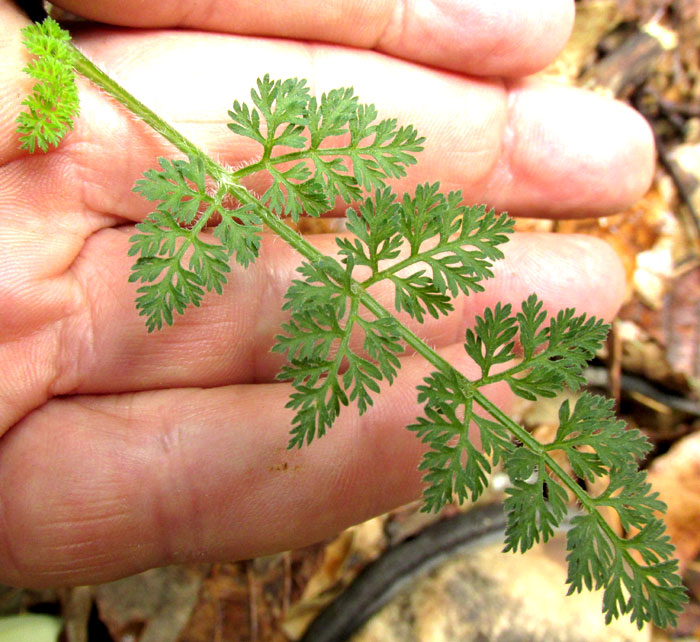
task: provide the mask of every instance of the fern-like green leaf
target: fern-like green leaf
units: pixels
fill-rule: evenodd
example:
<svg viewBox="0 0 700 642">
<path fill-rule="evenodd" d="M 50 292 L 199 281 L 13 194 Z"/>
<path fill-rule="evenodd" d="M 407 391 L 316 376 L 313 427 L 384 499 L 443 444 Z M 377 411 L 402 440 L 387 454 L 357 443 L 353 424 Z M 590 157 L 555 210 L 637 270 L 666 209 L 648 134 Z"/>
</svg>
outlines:
<svg viewBox="0 0 700 642">
<path fill-rule="evenodd" d="M 658 499 L 658 492 L 651 492 L 651 486 L 646 479 L 646 473 L 630 466 L 614 467 L 608 472 L 609 480 L 606 489 L 599 495 L 592 499 L 592 503 L 597 507 L 608 506 L 614 508 L 620 518 L 622 528 L 627 531 L 633 528 L 644 528 L 646 524 L 654 522 L 656 513 L 665 511 L 666 507 L 664 503 Z"/>
<path fill-rule="evenodd" d="M 361 415 L 373 404 L 373 395 L 379 392 L 379 384 L 384 378 L 392 382 L 400 365 L 397 355 L 401 350 L 394 319 L 368 321 L 359 317 L 357 300 L 352 300 L 349 306 L 338 296 L 334 286 L 327 286 L 322 279 L 314 285 L 306 283 L 306 289 L 320 290 L 319 297 L 308 297 L 317 304 L 307 309 L 297 309 L 292 313 L 290 321 L 282 326 L 283 334 L 278 336 L 272 351 L 288 354 L 288 362 L 278 375 L 278 379 L 291 381 L 295 389 L 286 407 L 296 410 L 289 447 L 296 447 L 310 442 L 317 436 L 322 436 L 333 423 L 342 407 L 354 401 Z M 364 332 L 364 349 L 376 362 L 358 353 L 349 343 L 354 328 Z M 323 297 L 330 297 L 336 304 L 317 306 Z M 305 271 L 316 278 L 309 263 Z M 301 282 L 295 288 L 303 287 Z"/>
<path fill-rule="evenodd" d="M 494 365 L 508 362 L 513 360 L 515 356 L 514 351 L 515 343 L 514 339 L 518 329 L 515 317 L 511 315 L 512 308 L 510 304 L 504 305 L 498 303 L 493 309 L 487 308 L 482 317 L 477 317 L 474 329 L 467 329 L 466 334 L 465 350 L 481 369 L 482 377 L 487 377 Z"/>
<path fill-rule="evenodd" d="M 232 210 L 225 207 L 226 187 L 212 192 L 208 189 L 206 172 L 202 159 L 191 157 L 186 160 L 159 159 L 161 170 L 148 170 L 133 189 L 149 200 L 157 203 L 156 210 L 143 222 L 136 225 L 137 233 L 131 237 L 129 255 L 139 257 L 131 270 L 130 281 L 144 283 L 138 288 L 137 309 L 146 319 L 147 328 L 151 331 L 173 323 L 173 311 L 181 315 L 189 305 L 199 306 L 206 291 L 221 293 L 230 271 L 229 258 L 233 257 L 237 262 L 246 267 L 257 258 L 260 245 L 261 221 L 252 205 L 244 205 Z M 213 233 L 218 243 L 205 242 L 198 234 L 209 221 L 217 219 Z"/>
<path fill-rule="evenodd" d="M 251 108 L 244 104 L 235 101 L 229 115 L 232 121 L 228 126 L 234 133 L 251 138 L 263 145 L 265 155 L 269 157 L 275 144 L 301 149 L 304 145 L 302 133 L 305 126 L 304 113 L 309 100 L 309 89 L 304 80 L 290 79 L 283 81 L 270 79 L 269 74 L 257 80 L 257 86 L 250 94 L 255 107 Z"/>
<path fill-rule="evenodd" d="M 563 403 L 559 412 L 559 427 L 553 442 L 545 445 L 548 451 L 562 449 L 566 454 L 575 474 L 581 479 L 592 481 L 614 467 L 623 468 L 636 467 L 636 462 L 649 452 L 651 445 L 638 429 L 627 429 L 624 422 L 617 419 L 614 414 L 614 401 L 599 396 L 585 393 L 579 397 L 572 410 L 568 399 Z"/>
<path fill-rule="evenodd" d="M 373 198 L 367 198 L 361 205 L 358 212 L 348 208 L 346 226 L 349 232 L 353 234 L 354 238 L 336 238 L 340 253 L 347 260 L 352 259 L 356 266 L 368 266 L 374 273 L 378 272 L 380 262 L 396 259 L 400 253 L 403 242 L 400 234 L 399 207 L 395 194 L 388 188 L 376 190 Z"/>
<path fill-rule="evenodd" d="M 543 460 L 539 460 L 532 473 L 526 478 L 518 477 L 522 472 L 521 468 L 514 474 L 514 467 L 510 465 L 511 458 L 505 466 L 513 480 L 513 487 L 506 489 L 505 511 L 508 519 L 506 528 L 505 551 L 526 551 L 539 541 L 547 542 L 554 534 L 568 512 L 566 491 L 547 471 Z"/>
<path fill-rule="evenodd" d="M 466 392 L 459 379 L 439 372 L 433 372 L 418 389 L 418 401 L 425 404 L 424 415 L 417 418 L 417 423 L 407 426 L 429 447 L 418 468 L 426 472 L 423 478 L 426 484 L 423 511 L 437 511 L 456 497 L 460 503 L 469 498 L 475 500 L 485 491 L 492 468 L 492 462 L 472 444 L 469 432 L 472 421 L 488 431 L 488 421 L 474 416 L 472 399 Z M 495 460 L 511 449 L 498 439 L 503 437 L 503 433 L 499 432 L 498 437 L 489 442 Z"/>
<path fill-rule="evenodd" d="M 171 161 L 162 157 L 158 159 L 161 170 L 150 169 L 145 172 L 143 178 L 136 181 L 133 191 L 140 194 L 149 201 L 158 202 L 158 209 L 169 214 L 182 224 L 188 225 L 193 222 L 204 202 L 211 202 L 207 192 L 205 167 L 201 158 L 191 157 L 187 160 L 177 160 Z"/>
<path fill-rule="evenodd" d="M 583 384 L 582 368 L 599 348 L 608 328 L 601 322 L 567 309 L 550 317 L 534 294 L 517 309 L 501 304 L 487 310 L 465 334 L 465 349 L 482 371 L 479 380 L 468 380 L 372 297 L 372 286 L 385 280 L 393 287 L 395 310 L 407 312 L 418 322 L 450 312 L 455 296 L 482 291 L 513 227 L 512 221 L 481 206 L 464 206 L 461 192 L 441 193 L 437 182 L 419 185 L 413 194 L 393 195 L 386 181 L 403 177 L 424 142 L 412 126 L 380 118 L 374 106 L 361 104 L 351 88 L 340 88 L 312 98 L 305 80 L 260 78 L 251 93 L 252 104 L 232 103 L 230 129 L 260 145 L 260 159 L 234 171 L 220 166 L 93 65 L 76 49 L 53 20 L 25 29 L 25 41 L 34 58 L 26 69 L 37 81 L 17 122 L 23 148 L 33 151 L 56 145 L 71 127 L 78 108 L 75 68 L 128 107 L 187 154 L 187 160 L 165 160 L 138 181 L 134 190 L 155 203 L 155 211 L 136 227 L 129 253 L 137 258 L 130 279 L 139 283 L 137 305 L 150 331 L 173 322 L 173 316 L 201 303 L 207 291 L 222 292 L 232 258 L 245 268 L 257 258 L 264 224 L 302 254 L 305 259 L 287 293 L 284 308 L 289 315 L 273 350 L 288 356 L 280 375 L 293 389 L 287 407 L 294 411 L 290 448 L 310 442 L 330 428 L 344 406 L 354 403 L 362 414 L 371 406 L 384 381 L 395 382 L 406 347 L 428 359 L 434 370 L 417 392 L 425 413 L 410 427 L 428 447 L 420 466 L 427 484 L 424 509 L 437 510 L 453 499 L 475 499 L 483 493 L 494 465 L 503 464 L 512 482 L 506 498 L 506 550 L 524 550 L 552 536 L 565 517 L 570 494 L 584 514 L 575 516 L 568 534 L 570 591 L 602 587 L 606 619 L 628 613 L 638 624 L 651 620 L 661 627 L 674 623 L 685 599 L 671 545 L 658 514 L 665 508 L 636 464 L 650 448 L 640 432 L 628 429 L 613 416 L 612 402 L 587 394 L 559 409 L 560 426 L 552 443 L 541 444 L 488 399 L 480 388 L 501 381 L 526 400 L 555 395 L 566 386 L 575 390 Z M 339 258 L 324 255 L 279 220 L 279 216 L 321 215 L 335 206 L 339 199 L 349 204 L 348 231 L 355 236 L 337 239 Z M 240 180 L 257 172 L 266 172 L 270 185 L 260 198 L 246 190 Z M 601 510 L 616 510 L 628 537 L 618 537 L 601 516 Z M 603 480 L 608 486 L 593 496 L 578 483 Z M 553 455 L 566 455 L 577 481 Z M 470 439 L 470 430 L 480 433 L 481 450 Z"/>
<path fill-rule="evenodd" d="M 392 383 L 400 367 L 398 356 L 404 351 L 401 343 L 398 322 L 392 317 L 379 318 L 371 321 L 358 317 L 357 324 L 364 333 L 363 349 L 376 363 L 384 378 Z"/>
<path fill-rule="evenodd" d="M 405 176 L 407 166 L 415 163 L 415 154 L 422 149 L 423 140 L 411 126 L 399 127 L 393 118 L 377 122 L 377 112 L 373 106 L 360 105 L 351 88 L 333 90 L 317 98 L 311 97 L 305 80 L 273 81 L 266 75 L 251 93 L 254 107 L 235 101 L 229 115 L 232 121 L 228 126 L 235 133 L 252 139 L 262 146 L 262 159 L 233 173 L 236 178 L 260 171 L 267 171 L 273 181 L 260 201 L 278 215 L 289 215 L 296 221 L 302 214 L 318 216 L 332 207 L 337 197 L 348 203 L 360 198 L 363 189 L 384 188 L 387 179 Z M 335 143 L 343 136 L 349 136 L 350 141 L 339 146 L 328 145 L 328 138 Z"/>
<path fill-rule="evenodd" d="M 298 163 L 283 171 L 271 166 L 270 170 L 273 180 L 272 184 L 263 195 L 261 201 L 278 215 L 289 215 L 295 223 L 302 214 L 318 217 L 330 208 L 330 204 L 323 190 L 323 185 L 310 179 L 311 173 L 304 163 Z"/>
<path fill-rule="evenodd" d="M 466 332 L 465 350 L 482 368 L 482 377 L 476 385 L 483 385 L 497 381 L 506 381 L 515 394 L 528 400 L 536 400 L 538 396 L 552 397 L 567 387 L 575 391 L 586 382 L 581 371 L 600 348 L 608 332 L 608 326 L 600 320 L 585 315 L 577 315 L 573 309 L 566 309 L 549 318 L 543 309 L 543 302 L 532 294 L 522 305 L 520 311 L 513 315 L 509 306 L 501 306 L 477 319 L 474 329 Z M 497 373 L 491 373 L 491 367 L 498 363 L 505 363 L 514 355 L 513 330 L 516 326 L 518 331 L 518 337 L 523 355 L 519 363 Z"/>
<path fill-rule="evenodd" d="M 301 278 L 294 279 L 286 293 L 283 308 L 292 312 L 309 312 L 315 309 L 330 306 L 337 310 L 337 314 L 341 317 L 345 314 L 345 306 L 347 302 L 347 293 L 343 284 L 346 277 L 346 273 L 336 260 L 330 257 L 323 257 L 313 262 L 305 261 L 296 270 Z"/>
<path fill-rule="evenodd" d="M 24 43 L 30 53 L 36 57 L 27 64 L 23 71 L 36 80 L 31 93 L 21 103 L 27 108 L 17 118 L 17 131 L 20 136 L 20 147 L 32 153 L 38 148 L 45 153 L 51 146 L 56 146 L 74 126 L 74 120 L 79 112 L 78 92 L 75 80 L 76 75 L 73 66 L 74 52 L 70 43 L 70 35 L 51 18 L 47 18 L 44 22 L 27 26 L 23 29 Z"/>
<path fill-rule="evenodd" d="M 672 626 L 686 599 L 678 573 L 678 562 L 671 559 L 673 548 L 664 532 L 664 523 L 658 519 L 653 519 L 639 533 L 627 540 L 620 540 L 601 529 L 598 516 L 594 514 L 573 516 L 567 536 L 569 593 L 578 592 L 585 588 L 590 589 L 604 588 L 603 609 L 608 623 L 621 615 L 630 614 L 633 621 L 641 628 L 645 622 L 652 621 L 660 627 Z M 644 560 L 641 564 L 638 555 Z"/>
<path fill-rule="evenodd" d="M 345 262 L 352 260 L 356 266 L 368 266 L 373 272 L 362 284 L 368 286 L 385 279 L 394 284 L 396 310 L 405 311 L 421 323 L 427 314 L 436 318 L 453 310 L 451 299 L 458 294 L 484 290 L 480 282 L 493 276 L 492 262 L 504 256 L 498 246 L 504 243 L 512 229 L 512 223 L 506 216 L 498 216 L 482 207 L 463 207 L 461 192 L 453 192 L 445 196 L 439 190 L 439 183 L 419 185 L 413 196 L 406 194 L 399 202 L 389 189 L 377 190 L 373 199 L 367 199 L 357 212 L 348 210 L 348 229 L 356 235 L 354 239 L 341 238 L 336 241 Z M 388 266 L 383 262 L 398 259 L 406 249 L 409 256 Z"/>
</svg>

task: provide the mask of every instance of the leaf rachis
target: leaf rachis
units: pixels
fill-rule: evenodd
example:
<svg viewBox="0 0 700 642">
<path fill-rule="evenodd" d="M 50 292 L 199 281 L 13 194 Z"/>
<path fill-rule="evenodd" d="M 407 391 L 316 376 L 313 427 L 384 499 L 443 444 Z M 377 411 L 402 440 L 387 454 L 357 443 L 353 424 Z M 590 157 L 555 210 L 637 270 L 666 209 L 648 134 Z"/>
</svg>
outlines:
<svg viewBox="0 0 700 642">
<path fill-rule="evenodd" d="M 427 445 L 420 467 L 425 473 L 424 509 L 436 511 L 452 500 L 477 499 L 485 489 L 494 465 L 503 464 L 512 484 L 506 495 L 506 550 L 525 550 L 552 535 L 567 513 L 570 493 L 582 512 L 572 518 L 567 537 L 570 592 L 603 587 L 603 607 L 607 620 L 626 613 L 639 624 L 673 625 L 686 600 L 671 545 L 659 515 L 665 508 L 636 464 L 650 448 L 644 436 L 616 419 L 610 401 L 586 393 L 560 407 L 558 432 L 550 444 L 541 443 L 490 401 L 480 388 L 495 382 L 506 382 L 515 394 L 528 400 L 582 387 L 584 365 L 598 350 L 607 332 L 606 324 L 568 308 L 550 317 L 534 293 L 516 310 L 500 303 L 486 311 L 465 334 L 464 349 L 481 370 L 480 379 L 470 381 L 369 294 L 369 287 L 384 281 L 394 289 L 394 311 L 404 311 L 419 322 L 451 312 L 453 297 L 481 291 L 513 228 L 510 218 L 481 206 L 467 207 L 460 192 L 441 193 L 437 182 L 419 185 L 413 194 L 395 195 L 387 182 L 405 176 L 424 142 L 413 127 L 390 119 L 379 120 L 375 106 L 361 104 L 351 88 L 337 89 L 315 98 L 304 80 L 260 78 L 251 92 L 252 105 L 234 100 L 228 128 L 260 145 L 260 159 L 235 171 L 218 164 L 83 56 L 53 20 L 24 29 L 25 43 L 35 58 L 25 70 L 37 81 L 17 122 L 21 146 L 31 152 L 57 145 L 72 127 L 79 108 L 74 76 L 81 73 L 172 143 L 185 157 L 147 171 L 133 189 L 155 204 L 153 213 L 137 227 L 129 253 L 137 258 L 129 280 L 139 283 L 137 305 L 150 331 L 171 323 L 189 307 L 200 305 L 207 291 L 222 292 L 232 259 L 245 268 L 257 260 L 263 228 L 277 234 L 304 258 L 283 305 L 289 316 L 272 350 L 288 355 L 280 376 L 294 389 L 287 405 L 294 413 L 289 447 L 305 445 L 328 431 L 344 406 L 354 404 L 362 415 L 374 402 L 384 381 L 392 383 L 399 374 L 401 353 L 410 348 L 435 368 L 417 389 L 423 413 L 409 428 Z M 324 256 L 282 220 L 307 215 L 319 216 L 334 207 L 338 198 L 348 204 L 347 225 L 354 238 L 337 239 L 337 256 Z M 267 172 L 271 185 L 261 197 L 245 189 L 240 180 L 259 171 Z M 619 537 L 602 517 L 601 509 L 613 508 L 632 537 Z M 606 489 L 593 497 L 578 482 L 606 479 Z M 555 450 L 565 455 L 575 475 L 569 474 L 552 455 Z M 469 437 L 472 429 L 479 431 L 482 449 L 476 448 Z"/>
</svg>

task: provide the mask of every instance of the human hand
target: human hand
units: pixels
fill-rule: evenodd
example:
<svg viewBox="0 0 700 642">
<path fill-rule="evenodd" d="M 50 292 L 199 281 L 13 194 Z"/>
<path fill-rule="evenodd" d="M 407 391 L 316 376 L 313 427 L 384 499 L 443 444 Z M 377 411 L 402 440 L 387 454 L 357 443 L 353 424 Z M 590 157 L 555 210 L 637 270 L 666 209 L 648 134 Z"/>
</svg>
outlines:
<svg viewBox="0 0 700 642">
<path fill-rule="evenodd" d="M 327 437 L 300 451 L 285 451 L 291 415 L 284 407 L 290 387 L 273 381 L 281 359 L 268 351 L 283 319 L 280 305 L 299 258 L 274 238 L 264 239 L 260 260 L 246 272 L 234 266 L 223 297 L 212 297 L 161 332 L 149 336 L 134 308 L 127 247 L 134 223 L 149 213 L 148 205 L 130 191 L 136 178 L 172 149 L 95 89 L 81 85 L 82 113 L 75 130 L 56 151 L 31 157 L 19 150 L 13 122 L 30 82 L 20 71 L 26 62 L 18 31 L 26 22 L 7 0 L 0 0 L 2 103 L 0 114 L 0 241 L 4 250 L 0 279 L 0 435 L 0 582 L 35 586 L 100 582 L 160 564 L 193 560 L 243 558 L 305 544 L 418 496 L 421 444 L 405 428 L 418 414 L 414 387 L 429 370 L 421 360 L 407 355 L 399 378 L 361 419 L 350 407 Z M 432 11 L 398 3 L 269 2 L 255 12 L 230 0 L 198 16 L 189 3 L 161 2 L 145 8 L 140 2 L 106 1 L 89 4 L 90 18 L 158 30 L 141 31 L 87 27 L 76 32 L 76 44 L 141 99 L 205 149 L 230 165 L 246 162 L 257 151 L 229 136 L 224 117 L 234 98 L 244 99 L 258 75 L 307 77 L 316 92 L 353 84 L 362 100 L 375 103 L 381 114 L 412 122 L 428 140 L 419 165 L 399 187 L 440 178 L 444 189 L 462 189 L 468 202 L 485 202 L 516 215 L 567 216 L 604 214 L 620 209 L 645 191 L 653 167 L 651 136 L 644 122 L 628 108 L 578 91 L 523 78 L 547 64 L 568 37 L 574 3 L 560 0 L 502 2 L 495 10 L 487 0 L 434 3 Z M 534 290 L 551 311 L 566 306 L 610 319 L 619 305 L 625 283 L 618 262 L 609 248 L 590 238 L 525 234 L 515 236 L 485 293 L 459 299 L 454 315 L 413 328 L 449 360 L 470 371 L 462 346 L 465 327 L 487 306 L 499 301 L 518 304 Z M 276 37 L 280 39 L 159 29 L 176 26 Z M 325 252 L 334 250 L 331 235 L 310 239 Z M 506 391 L 494 390 L 494 402 L 507 403 Z M 335 46 L 293 39 L 329 39 Z"/>
</svg>

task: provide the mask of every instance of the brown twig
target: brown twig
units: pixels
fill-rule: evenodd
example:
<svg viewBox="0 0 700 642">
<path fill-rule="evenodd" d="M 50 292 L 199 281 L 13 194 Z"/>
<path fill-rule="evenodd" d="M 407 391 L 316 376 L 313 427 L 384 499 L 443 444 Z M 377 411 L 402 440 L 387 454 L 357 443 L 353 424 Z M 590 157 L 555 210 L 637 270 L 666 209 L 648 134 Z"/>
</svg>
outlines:
<svg viewBox="0 0 700 642">
<path fill-rule="evenodd" d="M 689 214 L 694 232 L 696 243 L 700 237 L 700 214 L 694 204 L 692 192 L 695 189 L 683 175 L 679 167 L 671 160 L 667 146 L 659 132 L 658 125 L 649 106 L 645 101 L 645 98 L 652 97 L 656 104 L 660 105 L 660 97 L 650 90 L 645 88 L 634 95 L 632 99 L 633 106 L 649 123 L 654 137 L 659 163 L 669 175 L 678 194 L 679 199 Z"/>
</svg>

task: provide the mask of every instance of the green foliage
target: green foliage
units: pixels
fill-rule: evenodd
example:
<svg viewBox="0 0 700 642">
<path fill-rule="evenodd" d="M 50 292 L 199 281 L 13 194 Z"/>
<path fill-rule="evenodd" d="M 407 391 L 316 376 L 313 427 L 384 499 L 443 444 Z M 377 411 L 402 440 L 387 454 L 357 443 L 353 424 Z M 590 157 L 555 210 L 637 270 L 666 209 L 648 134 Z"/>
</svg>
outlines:
<svg viewBox="0 0 700 642">
<path fill-rule="evenodd" d="M 551 443 L 541 443 L 491 403 L 481 388 L 504 381 L 516 395 L 528 399 L 554 396 L 566 387 L 575 390 L 584 385 L 583 368 L 600 347 L 608 328 L 603 322 L 568 309 L 550 315 L 534 293 L 516 309 L 501 302 L 486 311 L 465 334 L 464 349 L 480 370 L 480 377 L 472 381 L 442 358 L 372 297 L 373 286 L 385 281 L 394 292 L 394 308 L 419 322 L 451 312 L 454 298 L 483 290 L 513 226 L 511 219 L 480 206 L 465 206 L 461 192 L 441 193 L 437 182 L 419 185 L 412 194 L 395 195 L 386 181 L 404 176 L 424 143 L 412 126 L 401 126 L 393 119 L 379 120 L 374 106 L 360 104 L 352 89 L 337 89 L 313 98 L 305 81 L 260 79 L 251 93 L 252 105 L 234 101 L 229 129 L 258 143 L 261 159 L 233 172 L 219 166 L 113 82 L 99 77 L 101 85 L 185 152 L 188 159 L 159 161 L 160 169 L 149 169 L 133 189 L 156 205 L 131 240 L 130 255 L 137 257 L 129 280 L 139 282 L 137 307 L 150 331 L 170 323 L 190 305 L 199 306 L 208 291 L 222 292 L 233 259 L 246 268 L 257 258 L 264 224 L 305 257 L 286 295 L 284 307 L 289 316 L 272 350 L 288 357 L 279 377 L 293 389 L 287 407 L 294 412 L 289 447 L 299 447 L 326 433 L 346 405 L 354 404 L 360 414 L 367 412 L 382 388 L 399 378 L 400 357 L 408 348 L 425 358 L 435 369 L 417 389 L 424 413 L 409 427 L 427 447 L 420 465 L 426 482 L 424 509 L 438 510 L 452 500 L 475 500 L 484 492 L 495 465 L 503 465 L 512 482 L 506 497 L 506 550 L 523 551 L 551 537 L 567 515 L 572 497 L 581 513 L 573 516 L 568 534 L 569 591 L 602 587 L 607 620 L 625 613 L 638 623 L 673 624 L 686 599 L 660 515 L 665 508 L 636 464 L 650 449 L 643 435 L 615 418 L 611 401 L 587 393 L 560 406 L 558 431 Z M 85 63 L 54 22 L 24 30 L 28 47 L 38 57 L 28 69 L 39 81 L 18 124 L 24 148 L 45 150 L 69 129 L 77 109 L 72 63 L 94 82 L 101 71 Z M 347 227 L 352 236 L 337 239 L 337 257 L 322 255 L 278 217 L 320 216 L 340 201 L 347 203 Z M 260 198 L 245 190 L 240 179 L 263 170 L 271 184 Z M 619 537 L 602 518 L 601 509 L 617 511 L 628 538 Z M 589 495 L 579 483 L 602 480 L 608 485 L 597 495 Z M 571 476 L 552 454 L 565 455 L 575 476 Z"/>
<path fill-rule="evenodd" d="M 250 93 L 254 108 L 235 100 L 229 114 L 232 122 L 227 126 L 236 134 L 250 138 L 263 147 L 261 160 L 233 174 L 238 177 L 262 170 L 269 172 L 272 183 L 260 200 L 276 214 L 290 215 L 295 222 L 301 214 L 317 216 L 329 210 L 339 198 L 348 203 L 360 198 L 363 189 L 384 187 L 386 179 L 405 176 L 407 166 L 415 163 L 415 153 L 421 150 L 424 139 L 418 136 L 413 126 L 399 127 L 395 119 L 387 119 L 376 123 L 377 113 L 373 105 L 360 105 L 351 88 L 337 89 L 322 95 L 320 101 L 310 96 L 307 81 L 296 79 L 275 82 L 266 75 Z M 335 146 L 322 146 L 328 139 L 349 138 L 349 142 Z M 288 147 L 299 151 L 289 152 Z"/>
<path fill-rule="evenodd" d="M 650 443 L 639 430 L 626 428 L 625 422 L 615 419 L 613 401 L 599 396 L 583 394 L 571 410 L 568 399 L 561 406 L 559 412 L 559 427 L 553 442 L 546 445 L 547 451 L 564 450 L 575 474 L 581 479 L 593 481 L 615 467 L 636 467 L 636 461 L 644 457 L 650 450 Z"/>
<path fill-rule="evenodd" d="M 457 294 L 484 291 L 481 281 L 493 276 L 491 264 L 504 256 L 498 246 L 505 243 L 513 225 L 512 219 L 486 211 L 485 207 L 467 207 L 462 205 L 462 194 L 458 191 L 445 195 L 439 192 L 439 183 L 419 185 L 412 197 L 406 193 L 399 202 L 389 189 L 377 190 L 375 197 L 366 199 L 357 213 L 348 209 L 348 230 L 356 235 L 354 240 L 338 239 L 337 244 L 346 264 L 350 259 L 357 265 L 370 267 L 374 274 L 365 282 L 368 286 L 382 279 L 389 279 L 394 286 L 396 311 L 404 310 L 421 323 L 427 313 L 436 318 L 453 310 L 451 301 Z M 401 257 L 402 248 L 408 249 L 408 256 L 390 266 L 380 266 L 380 262 Z"/>
<path fill-rule="evenodd" d="M 143 179 L 137 180 L 134 191 L 157 204 L 156 211 L 136 226 L 138 233 L 131 237 L 129 255 L 139 257 L 132 268 L 129 281 L 144 283 L 138 288 L 137 309 L 145 317 L 148 330 L 160 329 L 164 323 L 173 324 L 173 311 L 181 315 L 189 305 L 199 306 L 206 291 L 221 293 L 230 269 L 228 258 L 232 257 L 245 268 L 257 258 L 260 245 L 261 220 L 252 207 L 245 205 L 230 209 L 223 203 L 227 195 L 227 188 L 208 189 L 202 159 L 191 156 L 187 161 L 159 159 L 161 170 L 147 170 Z M 206 241 L 200 233 L 211 220 L 217 221 L 212 225 L 215 243 Z"/>
<path fill-rule="evenodd" d="M 567 387 L 575 391 L 586 382 L 582 372 L 587 362 L 595 356 L 608 332 L 609 327 L 600 320 L 583 315 L 576 315 L 575 309 L 566 309 L 549 318 L 543 308 L 543 303 L 533 294 L 523 303 L 519 312 L 513 316 L 510 305 L 502 306 L 498 304 L 493 311 L 487 310 L 482 318 L 477 319 L 474 329 L 468 329 L 466 335 L 465 350 L 482 369 L 482 377 L 476 384 L 480 386 L 499 381 L 506 381 L 515 394 L 532 401 L 540 397 L 552 397 Z M 522 352 L 519 363 L 497 373 L 490 373 L 493 365 L 513 361 L 516 355 L 514 338 L 517 332 Z"/>
<path fill-rule="evenodd" d="M 304 263 L 299 270 L 304 279 L 294 281 L 288 292 L 285 308 L 292 311 L 291 321 L 283 326 L 285 334 L 279 337 L 273 350 L 287 353 L 290 360 L 278 377 L 292 381 L 295 390 L 287 407 L 296 410 L 291 445 L 299 446 L 326 432 L 344 406 L 356 399 L 360 415 L 372 404 L 372 396 L 380 391 L 379 383 L 385 379 L 392 382 L 400 365 L 397 355 L 402 352 L 398 322 L 391 316 L 381 316 L 372 320 L 363 320 L 351 306 L 359 304 L 356 287 L 363 290 L 382 280 L 389 280 L 394 287 L 396 308 L 405 310 L 421 322 L 427 312 L 435 317 L 453 310 L 448 292 L 458 293 L 484 290 L 481 281 L 492 276 L 490 259 L 503 257 L 498 245 L 505 243 L 513 225 L 509 218 L 488 212 L 482 207 L 469 208 L 461 205 L 461 193 L 440 194 L 438 184 L 418 186 L 414 197 L 406 195 L 401 200 L 388 188 L 376 190 L 375 198 L 368 198 L 360 205 L 359 212 L 348 209 L 348 229 L 356 234 L 353 240 L 342 238 L 336 240 L 341 258 L 340 262 L 325 256 L 322 264 Z M 453 486 L 459 497 L 465 498 L 464 486 L 470 482 L 471 471 L 457 471 L 459 454 L 467 448 L 475 461 L 484 459 L 484 465 L 476 464 L 475 473 L 490 472 L 487 461 L 471 444 L 462 425 L 463 441 L 459 449 L 442 449 L 440 457 L 434 451 L 422 466 L 431 469 L 431 484 L 426 492 L 426 502 L 435 510 L 449 501 L 453 490 L 451 470 L 461 481 Z M 375 364 L 351 347 L 350 336 L 353 329 L 363 335 L 362 348 Z M 406 234 L 409 238 L 408 257 L 385 268 L 383 261 L 397 258 L 406 246 Z M 472 494 L 477 497 L 483 490 L 481 482 L 475 482 Z M 416 430 L 425 440 L 429 437 L 420 430 Z"/>
<path fill-rule="evenodd" d="M 473 411 L 473 398 L 457 375 L 435 372 L 425 379 L 425 385 L 419 386 L 418 400 L 425 404 L 425 416 L 418 418 L 416 424 L 408 426 L 429 448 L 423 456 L 419 469 L 428 471 L 423 477 L 427 485 L 424 491 L 424 510 L 437 511 L 451 501 L 454 495 L 461 502 L 468 498 L 476 500 L 486 488 L 492 468 L 489 459 L 473 445 L 469 435 L 470 424 L 475 418 Z M 507 437 L 505 442 L 494 440 L 490 441 L 494 456 L 502 458 L 510 449 L 510 442 Z M 481 429 L 488 434 L 490 426 L 486 422 Z"/>
<path fill-rule="evenodd" d="M 506 490 L 505 508 L 508 519 L 505 542 L 505 550 L 525 552 L 541 539 L 545 542 L 551 538 L 567 513 L 567 493 L 563 486 L 555 480 L 546 468 L 546 459 L 524 449 L 520 449 L 506 462 L 506 469 L 512 480 L 512 487 Z"/>
<path fill-rule="evenodd" d="M 602 529 L 595 513 L 574 516 L 567 538 L 569 573 L 567 581 L 570 585 L 569 593 L 577 592 L 587 588 L 604 589 L 603 606 L 607 622 L 627 613 L 640 625 L 650 620 L 660 627 L 674 626 L 677 614 L 686 600 L 678 573 L 678 561 L 672 558 L 673 550 L 661 519 L 651 519 L 643 529 L 628 539 L 619 539 Z"/>
<path fill-rule="evenodd" d="M 73 120 L 79 113 L 79 102 L 73 66 L 74 55 L 69 34 L 60 28 L 54 20 L 47 18 L 43 23 L 29 25 L 22 30 L 25 45 L 28 51 L 35 56 L 27 65 L 23 71 L 36 80 L 31 93 L 21 103 L 27 108 L 17 118 L 17 131 L 20 136 L 20 147 L 32 153 L 38 148 L 45 153 L 50 146 L 57 146 L 69 129 L 73 129 Z"/>
</svg>

